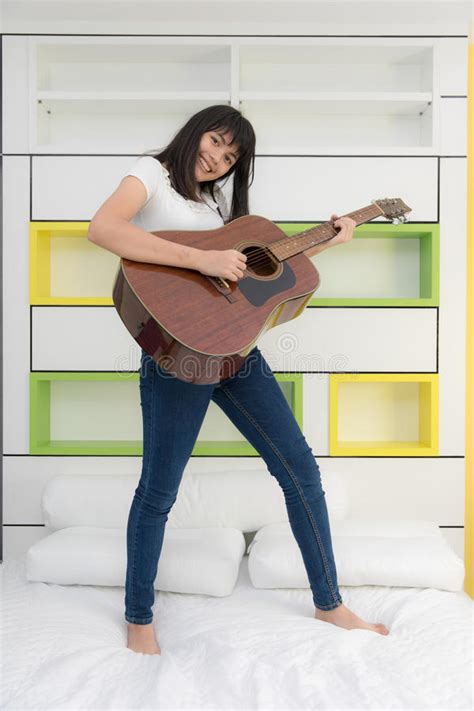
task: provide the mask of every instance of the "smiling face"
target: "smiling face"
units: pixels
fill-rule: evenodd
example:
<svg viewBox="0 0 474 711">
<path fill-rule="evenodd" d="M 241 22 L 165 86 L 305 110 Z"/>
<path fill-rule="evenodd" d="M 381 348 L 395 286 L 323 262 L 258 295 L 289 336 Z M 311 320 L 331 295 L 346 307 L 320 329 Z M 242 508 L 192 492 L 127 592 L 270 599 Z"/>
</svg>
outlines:
<svg viewBox="0 0 474 711">
<path fill-rule="evenodd" d="M 230 143 L 232 137 L 230 133 L 226 132 L 222 129 L 218 129 L 203 133 L 201 138 L 195 172 L 196 178 L 198 182 L 202 182 L 216 179 L 222 176 L 228 172 L 236 162 L 238 158 L 238 146 Z"/>
</svg>

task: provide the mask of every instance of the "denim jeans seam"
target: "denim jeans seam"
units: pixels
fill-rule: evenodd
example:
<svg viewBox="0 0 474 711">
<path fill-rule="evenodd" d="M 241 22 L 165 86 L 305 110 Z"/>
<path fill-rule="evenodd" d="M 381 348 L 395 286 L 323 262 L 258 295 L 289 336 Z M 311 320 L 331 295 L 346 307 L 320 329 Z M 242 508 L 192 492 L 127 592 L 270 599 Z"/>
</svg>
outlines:
<svg viewBox="0 0 474 711">
<path fill-rule="evenodd" d="M 153 621 L 153 617 L 146 618 L 145 620 L 132 616 L 130 619 L 127 619 L 127 622 L 134 624 L 148 624 L 152 622 Z"/>
<path fill-rule="evenodd" d="M 341 601 L 340 596 L 337 595 L 333 585 L 324 550 L 318 528 L 303 492 L 301 490 L 295 474 L 286 460 L 279 450 L 258 423 L 239 402 L 235 399 L 227 388 L 223 386 L 222 390 L 252 424 L 272 448 L 285 467 L 292 478 L 310 519 L 314 534 L 320 550 L 327 579 L 331 592 L 336 601 Z M 322 609 L 330 606 L 317 606 Z"/>
<path fill-rule="evenodd" d="M 140 501 L 140 508 L 138 509 L 136 521 L 134 541 L 133 543 L 132 576 L 131 584 L 130 588 L 132 609 L 135 609 L 136 599 L 136 590 L 135 586 L 136 580 L 136 545 L 138 533 L 139 520 L 143 506 L 144 498 Z M 149 434 L 148 438 L 150 443 L 150 449 L 152 452 L 153 438 L 153 429 L 152 425 L 153 419 L 150 412 L 149 423 Z M 154 399 L 154 391 L 156 379 L 152 368 L 152 373 L 150 377 L 152 378 L 151 399 L 151 407 L 153 407 Z M 149 477 L 150 457 L 148 463 L 148 467 L 145 479 L 147 489 L 149 482 Z"/>
</svg>

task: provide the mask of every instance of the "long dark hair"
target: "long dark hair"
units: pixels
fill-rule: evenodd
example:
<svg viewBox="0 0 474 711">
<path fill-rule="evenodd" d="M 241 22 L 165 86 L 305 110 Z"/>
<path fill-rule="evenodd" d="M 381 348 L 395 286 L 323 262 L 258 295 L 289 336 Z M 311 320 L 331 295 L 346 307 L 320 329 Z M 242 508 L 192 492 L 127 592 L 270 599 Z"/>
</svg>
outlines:
<svg viewBox="0 0 474 711">
<path fill-rule="evenodd" d="M 169 171 L 171 183 L 174 189 L 186 198 L 198 202 L 205 202 L 197 193 L 198 185 L 215 200 L 215 193 L 220 187 L 216 183 L 225 179 L 224 185 L 233 173 L 234 178 L 232 202 L 227 222 L 249 213 L 248 194 L 249 187 L 253 183 L 256 139 L 254 130 L 250 122 L 242 115 L 240 111 L 229 105 L 214 105 L 205 108 L 191 116 L 175 135 L 167 146 L 152 156 L 161 162 L 165 162 Z M 200 141 L 204 132 L 220 129 L 231 134 L 231 143 L 235 143 L 238 148 L 238 158 L 225 175 L 220 178 L 199 183 L 195 177 L 195 167 L 198 156 Z"/>
</svg>

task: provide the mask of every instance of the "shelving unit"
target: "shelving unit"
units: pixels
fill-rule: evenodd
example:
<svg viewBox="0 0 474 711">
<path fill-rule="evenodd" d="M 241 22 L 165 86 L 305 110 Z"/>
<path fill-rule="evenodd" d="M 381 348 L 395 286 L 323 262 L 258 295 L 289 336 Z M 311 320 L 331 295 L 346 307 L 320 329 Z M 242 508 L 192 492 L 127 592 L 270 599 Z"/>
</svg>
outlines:
<svg viewBox="0 0 474 711">
<path fill-rule="evenodd" d="M 424 306 L 431 307 L 439 305 L 439 224 L 405 224 L 397 225 L 378 223 L 361 225 L 355 231 L 353 240 L 340 251 L 328 250 L 312 258 L 321 276 L 321 285 L 308 306 Z M 119 261 L 117 256 L 96 246 L 87 239 L 88 222 L 31 222 L 30 227 L 30 303 L 38 305 L 58 304 L 67 305 L 112 305 L 112 287 Z M 289 237 L 317 224 L 293 223 L 276 223 Z"/>
<path fill-rule="evenodd" d="M 356 42 L 341 39 L 330 45 L 325 42 L 264 45 L 241 43 L 240 48 L 240 99 L 242 109 L 252 122 L 260 138 L 259 151 L 271 153 L 339 153 L 343 147 L 349 154 L 354 148 L 377 148 L 422 151 L 434 144 L 433 122 L 434 84 L 433 78 L 434 46 L 407 44 Z"/>
<path fill-rule="evenodd" d="M 352 472 L 365 476 L 364 457 L 386 457 L 380 478 L 390 486 L 401 463 L 408 477 L 417 477 L 423 456 L 425 468 L 441 486 L 447 479 L 459 487 L 459 462 L 464 453 L 463 370 L 464 284 L 459 265 L 465 264 L 465 176 L 467 85 L 466 40 L 442 31 L 423 36 L 180 35 L 16 35 L 3 36 L 5 185 L 8 193 L 5 240 L 6 292 L 12 303 L 5 330 L 14 335 L 5 354 L 8 415 L 4 436 L 11 481 L 21 468 L 16 487 L 23 487 L 28 474 L 14 461 L 25 455 L 35 470 L 35 456 L 50 455 L 59 469 L 68 462 L 62 456 L 85 454 L 141 454 L 141 421 L 136 378 L 137 350 L 114 312 L 111 293 L 119 257 L 87 241 L 88 219 L 125 172 L 133 157 L 165 146 L 192 113 L 218 102 L 239 108 L 256 130 L 256 179 L 249 195 L 252 209 L 277 223 L 290 236 L 309 228 L 339 205 L 363 206 L 372 196 L 401 195 L 413 209 L 406 226 L 375 221 L 358 227 L 350 244 L 314 256 L 322 283 L 301 318 L 280 329 L 298 340 L 290 358 L 278 357 L 276 368 L 305 372 L 275 374 L 301 423 L 302 384 L 306 387 L 305 433 L 318 456 L 345 459 Z M 240 455 L 257 455 L 212 403 L 192 454 L 206 456 L 231 455 L 237 467 Z M 464 521 L 461 509 L 434 496 L 432 502 L 420 501 L 420 514 L 460 528 Z M 13 525 L 33 522 L 19 493 L 22 508 L 9 511 Z M 355 504 L 370 516 L 374 499 L 366 496 Z M 336 390 L 331 405 L 326 395 L 330 381 Z M 29 248 L 23 228 L 31 218 Z M 31 431 L 29 425 L 29 385 L 31 389 Z"/>
<path fill-rule="evenodd" d="M 31 222 L 29 228 L 30 250 L 30 303 L 34 305 L 60 304 L 65 305 L 112 305 L 112 289 L 120 259 L 117 255 L 98 247 L 87 239 L 89 222 Z"/>
<path fill-rule="evenodd" d="M 409 374 L 347 373 L 330 375 L 330 455 L 335 456 L 432 456 L 438 454 L 438 374 Z"/>
<path fill-rule="evenodd" d="M 328 249 L 312 258 L 320 274 L 321 282 L 319 288 L 307 306 L 380 306 L 433 307 L 439 305 L 439 224 L 415 224 L 367 223 L 356 227 L 352 240 L 341 249 Z M 318 224 L 276 223 L 290 237 Z"/>
<path fill-rule="evenodd" d="M 134 38 L 87 38 L 53 39 L 30 38 L 30 71 L 35 89 L 32 93 L 32 116 L 30 142 L 37 147 L 34 152 L 81 152 L 86 146 L 112 153 L 142 151 L 165 144 L 184 116 L 192 114 L 211 103 L 228 103 L 230 99 L 230 47 L 228 43 L 193 40 L 189 42 L 152 38 L 140 43 Z"/>
<path fill-rule="evenodd" d="M 30 108 L 30 151 L 36 153 L 99 152 L 140 152 L 167 144 L 177 127 L 191 115 L 211 103 L 226 103 L 240 108 L 256 129 L 258 153 L 302 155 L 307 154 L 333 155 L 357 153 L 425 155 L 436 151 L 439 141 L 439 94 L 437 66 L 437 38 L 389 38 L 233 37 L 194 38 L 148 37 L 139 42 L 134 37 L 77 37 L 65 39 L 45 36 L 29 38 Z"/>
<path fill-rule="evenodd" d="M 143 451 L 138 381 L 139 372 L 32 372 L 30 376 L 30 454 L 41 455 L 142 455 Z M 259 456 L 258 452 L 247 442 L 215 403 L 211 402 L 196 443 L 192 455 L 220 456 L 229 455 Z M 302 428 L 303 403 L 302 373 L 276 373 L 275 376 L 298 422 Z"/>
</svg>

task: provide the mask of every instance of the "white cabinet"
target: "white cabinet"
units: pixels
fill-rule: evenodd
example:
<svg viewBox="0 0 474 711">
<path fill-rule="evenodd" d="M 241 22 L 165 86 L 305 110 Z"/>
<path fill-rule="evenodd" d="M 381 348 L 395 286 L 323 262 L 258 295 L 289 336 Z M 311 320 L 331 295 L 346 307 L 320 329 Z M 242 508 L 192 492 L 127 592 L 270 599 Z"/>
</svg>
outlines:
<svg viewBox="0 0 474 711">
<path fill-rule="evenodd" d="M 253 124 L 257 138 L 257 155 L 428 155 L 464 151 L 464 140 L 449 141 L 449 136 L 458 134 L 464 101 L 458 90 L 465 85 L 464 39 L 415 37 L 182 37 L 6 36 L 4 40 L 5 92 L 5 152 L 77 154 L 135 154 L 164 147 L 190 116 L 211 104 L 235 105 Z M 460 102 L 454 108 L 449 96 L 456 93 Z M 28 86 L 27 96 L 21 87 Z"/>
</svg>

